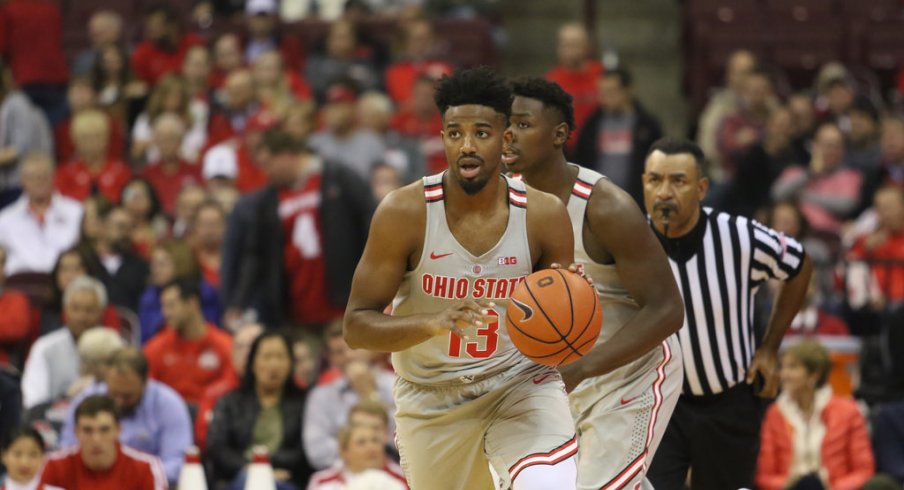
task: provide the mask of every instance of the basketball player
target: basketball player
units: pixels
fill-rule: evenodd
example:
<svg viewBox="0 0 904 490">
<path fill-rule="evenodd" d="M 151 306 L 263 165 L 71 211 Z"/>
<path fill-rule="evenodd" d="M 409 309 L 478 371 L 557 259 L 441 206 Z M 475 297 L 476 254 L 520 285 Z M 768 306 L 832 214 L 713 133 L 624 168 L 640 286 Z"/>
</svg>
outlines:
<svg viewBox="0 0 904 490">
<path fill-rule="evenodd" d="M 398 446 L 408 482 L 413 489 L 477 490 L 512 487 L 516 490 L 575 489 L 577 440 L 561 378 L 556 370 L 530 362 L 513 346 L 504 327 L 507 299 L 524 276 L 555 263 L 572 264 L 573 244 L 564 206 L 553 196 L 532 189 L 501 174 L 503 137 L 512 103 L 511 91 L 503 80 L 487 68 L 459 71 L 439 82 L 434 98 L 443 116 L 443 138 L 449 169 L 393 192 L 380 205 L 374 217 L 365 251 L 356 271 L 344 326 L 350 347 L 392 352 L 393 365 L 399 376 L 395 389 Z M 383 309 L 392 301 L 393 315 L 383 315 Z"/>
<path fill-rule="evenodd" d="M 582 359 L 560 369 L 568 390 L 581 446 L 578 458 L 578 489 L 650 488 L 644 474 L 662 437 L 681 390 L 683 373 L 678 341 L 672 334 L 681 328 L 684 309 L 664 251 L 647 225 L 646 219 L 631 196 L 597 172 L 567 162 L 562 150 L 574 126 L 572 98 L 555 83 L 538 78 L 527 78 L 513 82 L 514 100 L 503 160 L 511 171 L 521 173 L 525 183 L 557 196 L 567 205 L 575 241 L 575 258 L 599 292 L 603 313 L 603 324 L 598 345 Z"/>
</svg>

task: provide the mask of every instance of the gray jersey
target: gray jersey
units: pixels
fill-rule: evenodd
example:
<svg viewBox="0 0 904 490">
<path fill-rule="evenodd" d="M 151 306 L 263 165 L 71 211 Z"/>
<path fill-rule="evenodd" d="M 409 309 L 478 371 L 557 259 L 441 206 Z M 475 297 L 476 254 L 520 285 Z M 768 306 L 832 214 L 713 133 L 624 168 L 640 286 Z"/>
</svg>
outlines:
<svg viewBox="0 0 904 490">
<path fill-rule="evenodd" d="M 422 254 L 416 267 L 405 274 L 402 284 L 393 302 L 393 314 L 402 315 L 437 313 L 468 299 L 493 301 L 499 321 L 481 328 L 473 328 L 465 331 L 471 340 L 465 341 L 451 333 L 433 338 L 411 348 L 392 354 L 393 366 L 400 377 L 414 383 L 431 385 L 464 383 L 491 375 L 525 362 L 524 358 L 511 343 L 505 325 L 505 315 L 508 298 L 523 279 L 533 271 L 527 232 L 526 214 L 527 200 L 523 182 L 505 177 L 509 188 L 509 217 L 505 233 L 494 247 L 479 257 L 475 257 L 456 240 L 447 224 L 442 180 L 443 174 L 424 177 L 424 189 L 427 211 L 426 228 Z"/>
<path fill-rule="evenodd" d="M 586 210 L 592 190 L 599 180 L 605 178 L 602 174 L 579 166 L 579 172 L 567 204 L 567 208 L 571 221 L 574 235 L 575 249 L 574 257 L 575 263 L 582 264 L 585 274 L 591 277 L 599 294 L 603 313 L 603 324 L 599 341 L 604 342 L 613 336 L 640 308 L 624 287 L 618 274 L 615 264 L 600 264 L 591 259 L 584 247 L 583 234 Z"/>
</svg>

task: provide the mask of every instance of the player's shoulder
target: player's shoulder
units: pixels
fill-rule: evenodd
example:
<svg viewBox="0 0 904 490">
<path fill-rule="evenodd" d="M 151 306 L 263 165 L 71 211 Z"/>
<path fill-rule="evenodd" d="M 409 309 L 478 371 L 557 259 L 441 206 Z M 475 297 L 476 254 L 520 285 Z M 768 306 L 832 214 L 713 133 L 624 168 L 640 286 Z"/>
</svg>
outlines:
<svg viewBox="0 0 904 490">
<path fill-rule="evenodd" d="M 546 210 L 553 208 L 564 207 L 564 205 L 558 197 L 554 195 L 532 187 L 522 180 L 521 181 L 524 187 L 528 205 L 528 209 L 532 211 Z"/>
<path fill-rule="evenodd" d="M 643 214 L 639 206 L 631 195 L 607 178 L 601 178 L 594 185 L 588 201 L 587 212 L 589 219 L 594 220 L 605 220 L 605 221 L 643 218 Z"/>
<path fill-rule="evenodd" d="M 372 223 L 372 228 L 376 228 L 390 232 L 397 237 L 408 230 L 417 230 L 420 234 L 426 219 L 426 201 L 424 185 L 423 181 L 417 181 L 391 192 L 378 204 Z"/>
</svg>

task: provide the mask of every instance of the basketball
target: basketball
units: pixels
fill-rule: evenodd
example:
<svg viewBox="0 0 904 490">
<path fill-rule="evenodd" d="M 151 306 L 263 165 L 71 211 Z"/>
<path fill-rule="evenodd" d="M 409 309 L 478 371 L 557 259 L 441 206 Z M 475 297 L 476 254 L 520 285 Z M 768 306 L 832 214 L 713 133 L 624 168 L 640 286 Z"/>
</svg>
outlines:
<svg viewBox="0 0 904 490">
<path fill-rule="evenodd" d="M 578 359 L 589 351 L 597 340 L 602 324 L 602 313 L 598 295 L 594 287 L 578 274 L 562 269 L 547 269 L 530 274 L 516 289 L 508 302 L 506 321 L 510 338 L 516 347 L 527 357 L 537 363 L 552 366 L 566 365 Z"/>
</svg>

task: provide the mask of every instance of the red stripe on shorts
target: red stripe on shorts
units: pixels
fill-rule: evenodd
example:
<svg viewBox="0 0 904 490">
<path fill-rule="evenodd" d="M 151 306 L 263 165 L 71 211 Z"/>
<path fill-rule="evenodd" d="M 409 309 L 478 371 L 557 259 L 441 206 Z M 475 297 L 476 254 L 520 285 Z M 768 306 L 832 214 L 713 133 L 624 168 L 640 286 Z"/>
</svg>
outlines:
<svg viewBox="0 0 904 490">
<path fill-rule="evenodd" d="M 573 436 L 569 441 L 547 453 L 536 453 L 526 456 L 514 464 L 509 470 L 510 475 L 513 482 L 520 472 L 528 467 L 541 464 L 548 465 L 554 465 L 576 454 L 578 449 L 577 437 Z"/>
</svg>

